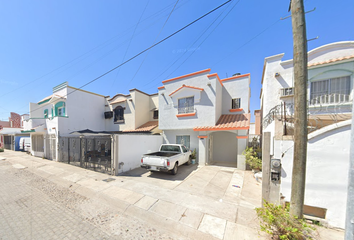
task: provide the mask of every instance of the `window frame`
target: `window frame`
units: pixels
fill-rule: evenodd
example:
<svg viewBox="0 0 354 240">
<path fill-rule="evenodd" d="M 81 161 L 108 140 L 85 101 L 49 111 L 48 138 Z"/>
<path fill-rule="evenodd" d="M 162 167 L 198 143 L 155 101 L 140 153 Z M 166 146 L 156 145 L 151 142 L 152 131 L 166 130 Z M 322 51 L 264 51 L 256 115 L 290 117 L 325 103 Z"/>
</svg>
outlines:
<svg viewBox="0 0 354 240">
<path fill-rule="evenodd" d="M 340 97 L 338 102 L 350 102 L 350 98 L 352 89 L 352 80 L 350 75 L 345 76 L 337 77 L 313 81 L 310 82 L 309 97 L 312 106 L 314 104 L 319 104 L 319 102 L 321 102 L 323 97 L 325 102 L 320 104 L 336 104 L 335 99 L 335 94 L 342 95 L 347 97 L 348 98 L 344 97 L 344 101 L 340 101 Z M 340 93 L 332 92 L 332 86 L 333 84 L 333 89 L 335 89 L 334 85 L 331 81 L 341 80 L 339 79 L 344 79 L 345 81 L 344 85 L 348 85 L 346 86 L 348 87 L 343 90 L 348 92 L 346 93 Z M 314 92 L 315 86 L 313 85 L 318 84 L 319 84 L 322 82 L 323 84 L 322 88 L 325 88 L 325 90 Z M 318 85 L 317 88 L 319 88 Z M 334 102 L 331 101 L 334 100 Z M 344 89 L 339 89 L 342 90 Z"/>
<path fill-rule="evenodd" d="M 231 109 L 240 109 L 241 107 L 241 98 L 233 98 L 231 104 Z M 238 100 L 238 103 L 235 103 L 235 100 Z M 238 106 L 238 107 L 235 106 L 239 105 Z"/>
<path fill-rule="evenodd" d="M 159 117 L 158 113 L 159 115 L 158 110 L 154 110 L 153 113 L 153 119 L 160 119 L 157 117 Z"/>
<path fill-rule="evenodd" d="M 114 124 L 118 124 L 126 122 L 125 121 L 124 116 L 124 112 L 125 108 L 121 106 L 117 106 L 117 107 L 113 109 L 114 115 L 113 120 Z M 122 116 L 118 117 L 123 119 L 117 119 L 117 115 L 119 115 L 115 112 L 119 110 L 120 110 L 121 110 L 121 114 L 120 115 Z"/>
<path fill-rule="evenodd" d="M 48 109 L 44 109 L 44 118 L 47 119 L 48 117 Z"/>
<path fill-rule="evenodd" d="M 195 101 L 194 96 L 190 96 L 188 97 L 178 98 L 177 101 L 178 114 L 194 113 L 195 111 Z M 185 99 L 185 101 L 184 105 L 187 105 L 187 106 L 181 107 L 180 108 L 180 100 L 182 100 Z M 193 99 L 193 102 L 192 106 L 188 106 L 188 104 L 187 98 L 188 99 Z M 181 110 L 184 109 L 184 111 Z M 187 108 L 187 112 L 186 110 Z M 181 103 L 182 104 L 184 103 Z"/>
<path fill-rule="evenodd" d="M 187 150 L 190 150 L 190 144 L 191 142 L 190 143 L 190 138 L 191 140 L 190 135 L 176 135 L 176 144 L 180 144 L 186 147 Z M 189 139 L 188 141 L 189 145 L 188 147 L 185 143 L 182 143 L 182 141 L 180 143 L 178 140 L 179 136 L 183 141 L 184 138 L 188 137 Z"/>
</svg>

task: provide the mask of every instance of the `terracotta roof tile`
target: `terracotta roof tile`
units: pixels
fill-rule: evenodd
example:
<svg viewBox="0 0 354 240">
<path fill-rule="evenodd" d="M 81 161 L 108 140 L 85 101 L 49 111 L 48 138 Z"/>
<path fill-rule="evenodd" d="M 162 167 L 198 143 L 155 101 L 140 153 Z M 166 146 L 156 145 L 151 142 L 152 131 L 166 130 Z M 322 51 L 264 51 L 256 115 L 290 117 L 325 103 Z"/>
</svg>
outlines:
<svg viewBox="0 0 354 240">
<path fill-rule="evenodd" d="M 215 126 L 204 126 L 196 127 L 195 126 L 194 131 L 208 131 L 229 130 L 245 130 L 249 129 L 250 123 L 250 115 L 249 113 L 247 114 L 229 114 L 221 115 Z"/>
<path fill-rule="evenodd" d="M 122 132 L 149 132 L 156 128 L 158 125 L 158 121 L 150 121 L 146 123 L 137 128 L 138 129 L 132 130 L 126 130 Z"/>
<path fill-rule="evenodd" d="M 330 63 L 338 61 L 346 60 L 349 59 L 354 58 L 354 55 L 350 55 L 350 56 L 341 57 L 327 60 L 325 61 L 319 62 L 308 64 L 308 67 L 315 66 L 323 64 Z"/>
</svg>

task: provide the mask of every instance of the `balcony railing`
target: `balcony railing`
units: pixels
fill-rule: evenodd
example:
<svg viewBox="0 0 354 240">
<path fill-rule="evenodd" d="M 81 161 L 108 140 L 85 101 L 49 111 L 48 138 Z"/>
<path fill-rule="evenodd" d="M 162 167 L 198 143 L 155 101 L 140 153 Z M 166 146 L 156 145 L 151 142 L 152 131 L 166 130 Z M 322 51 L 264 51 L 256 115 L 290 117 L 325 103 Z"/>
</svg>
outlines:
<svg viewBox="0 0 354 240">
<path fill-rule="evenodd" d="M 188 113 L 192 113 L 196 110 L 194 110 L 194 106 L 189 106 L 191 107 L 186 107 L 178 108 L 178 114 Z"/>
<path fill-rule="evenodd" d="M 310 101 L 310 105 L 319 105 L 334 104 L 345 103 L 350 102 L 350 98 L 349 95 L 343 94 L 328 94 L 326 95 L 322 95 L 315 98 L 312 98 Z"/>
</svg>

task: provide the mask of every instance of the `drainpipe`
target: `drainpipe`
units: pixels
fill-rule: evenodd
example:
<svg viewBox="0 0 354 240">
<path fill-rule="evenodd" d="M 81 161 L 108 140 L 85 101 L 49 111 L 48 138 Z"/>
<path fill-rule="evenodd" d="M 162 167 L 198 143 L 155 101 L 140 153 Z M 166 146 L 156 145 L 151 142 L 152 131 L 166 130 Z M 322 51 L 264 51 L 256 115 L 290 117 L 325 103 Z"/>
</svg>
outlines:
<svg viewBox="0 0 354 240">
<path fill-rule="evenodd" d="M 345 236 L 345 240 L 354 240 L 354 126 L 352 121 L 351 128 L 351 134 L 350 155 L 349 166 L 348 183 L 347 200 L 346 215 Z M 353 114 L 354 114 L 354 110 L 353 106 L 354 104 L 354 100 L 353 98 L 352 113 Z"/>
</svg>

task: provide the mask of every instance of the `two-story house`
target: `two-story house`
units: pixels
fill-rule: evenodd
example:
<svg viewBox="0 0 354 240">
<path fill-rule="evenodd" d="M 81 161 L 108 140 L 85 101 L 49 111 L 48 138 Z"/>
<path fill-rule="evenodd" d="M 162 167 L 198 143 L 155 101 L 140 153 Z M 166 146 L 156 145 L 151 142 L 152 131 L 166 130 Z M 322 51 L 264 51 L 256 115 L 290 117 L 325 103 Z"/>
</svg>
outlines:
<svg viewBox="0 0 354 240">
<path fill-rule="evenodd" d="M 150 133 L 152 134 L 161 133 L 158 127 L 158 94 L 148 94 L 137 89 L 133 89 L 129 90 L 130 94 L 126 95 L 122 94 L 118 94 L 107 100 L 105 107 L 105 131 L 120 131 L 124 133 Z"/>
<path fill-rule="evenodd" d="M 308 52 L 308 82 L 307 86 L 308 106 L 308 139 L 307 168 L 305 198 L 305 204 L 319 209 L 323 212 L 327 211 L 326 218 L 330 225 L 344 228 L 349 161 L 350 139 L 350 130 L 352 115 L 354 68 L 354 40 L 344 42 L 337 42 L 319 47 Z M 265 58 L 262 79 L 261 101 L 262 133 L 269 132 L 271 136 L 270 153 L 273 158 L 282 159 L 282 174 L 280 190 L 286 201 L 290 201 L 293 157 L 294 105 L 294 88 L 293 59 L 282 61 L 284 54 L 281 54 Z"/>
<path fill-rule="evenodd" d="M 30 114 L 29 119 L 24 121 L 24 128 L 22 132 L 26 132 L 31 134 L 31 138 L 32 148 L 31 152 L 34 156 L 45 157 L 49 159 L 57 160 L 58 152 L 58 147 L 57 145 L 59 136 L 70 136 L 70 133 L 78 130 L 89 129 L 99 131 L 105 130 L 104 114 L 103 114 L 105 106 L 106 100 L 105 96 L 72 87 L 66 82 L 53 88 L 53 94 L 43 99 L 37 103 L 30 103 Z"/>
<path fill-rule="evenodd" d="M 236 166 L 241 169 L 246 169 L 245 159 L 242 153 L 246 148 L 248 140 L 248 131 L 250 123 L 250 115 L 249 111 L 250 97 L 250 74 L 238 75 L 224 79 L 220 79 L 217 73 L 210 74 L 210 69 L 203 70 L 163 81 L 163 86 L 158 88 L 159 102 L 159 128 L 163 131 L 164 143 L 175 143 L 184 144 L 188 149 L 192 150 L 196 149 L 198 157 L 198 161 L 200 165 L 209 164 L 224 164 L 232 166 Z"/>
</svg>

